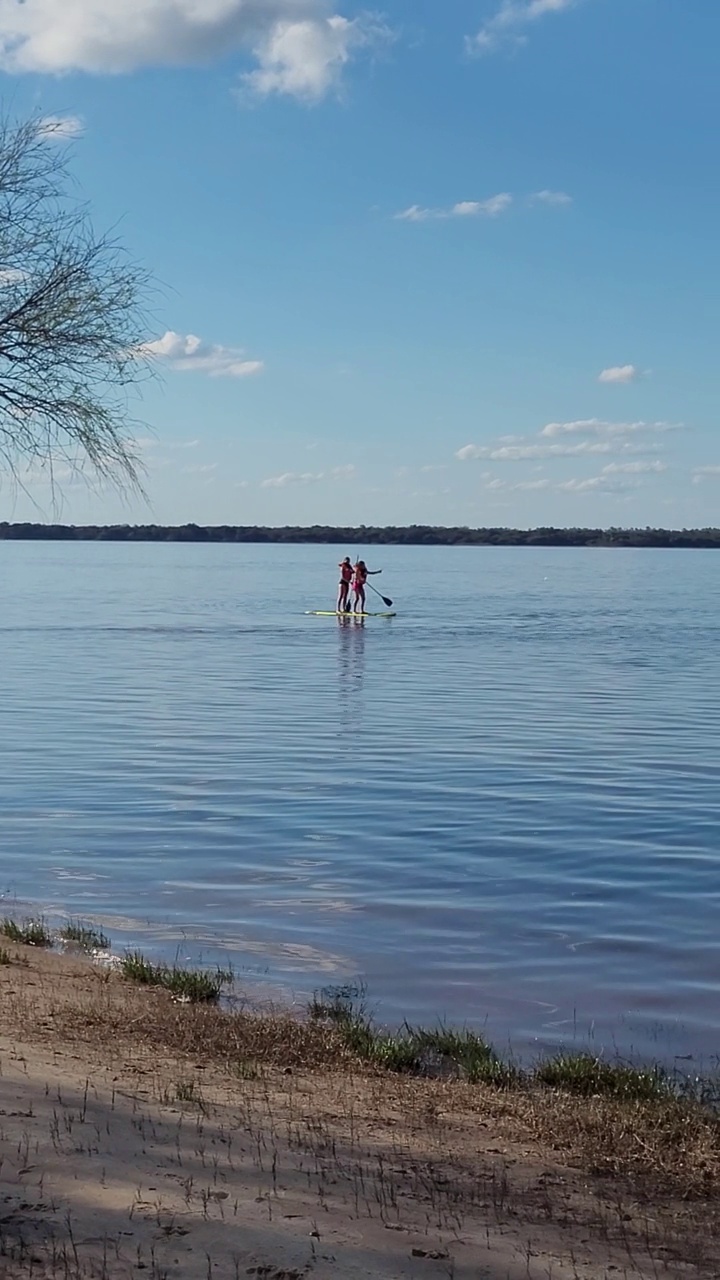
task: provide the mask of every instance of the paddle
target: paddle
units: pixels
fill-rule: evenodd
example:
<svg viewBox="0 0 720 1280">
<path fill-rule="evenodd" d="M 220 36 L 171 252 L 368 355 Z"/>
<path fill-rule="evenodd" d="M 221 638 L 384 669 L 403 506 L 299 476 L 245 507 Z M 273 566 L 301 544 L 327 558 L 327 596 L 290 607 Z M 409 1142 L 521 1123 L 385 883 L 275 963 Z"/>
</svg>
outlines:
<svg viewBox="0 0 720 1280">
<path fill-rule="evenodd" d="M 393 604 L 393 600 L 385 596 L 376 589 L 373 584 L 367 582 L 366 585 L 370 586 L 373 591 L 382 599 L 387 608 L 392 608 Z"/>
</svg>

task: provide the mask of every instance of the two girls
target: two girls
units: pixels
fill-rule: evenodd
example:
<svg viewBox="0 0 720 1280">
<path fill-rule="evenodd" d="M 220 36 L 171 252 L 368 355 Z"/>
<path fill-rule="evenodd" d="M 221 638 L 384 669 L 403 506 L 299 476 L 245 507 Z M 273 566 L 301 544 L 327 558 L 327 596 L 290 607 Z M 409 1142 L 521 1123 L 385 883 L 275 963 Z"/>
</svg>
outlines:
<svg viewBox="0 0 720 1280">
<path fill-rule="evenodd" d="M 353 611 L 357 613 L 365 612 L 366 599 L 365 588 L 368 576 L 375 576 L 383 570 L 370 571 L 363 560 L 358 560 L 353 570 L 349 556 L 339 564 L 340 576 L 339 592 L 337 608 L 340 613 L 350 612 L 350 589 L 352 585 L 353 597 Z"/>
</svg>

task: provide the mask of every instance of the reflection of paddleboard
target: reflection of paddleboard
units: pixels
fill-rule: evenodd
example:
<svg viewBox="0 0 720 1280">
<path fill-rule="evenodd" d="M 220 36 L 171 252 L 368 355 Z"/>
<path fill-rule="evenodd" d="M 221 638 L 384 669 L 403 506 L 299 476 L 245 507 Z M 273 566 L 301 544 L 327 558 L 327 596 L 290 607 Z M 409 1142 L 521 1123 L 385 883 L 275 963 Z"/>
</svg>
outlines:
<svg viewBox="0 0 720 1280">
<path fill-rule="evenodd" d="M 308 611 L 308 616 L 337 617 L 355 618 L 374 617 L 392 617 L 396 616 L 396 612 L 375 612 L 333 611 Z"/>
</svg>

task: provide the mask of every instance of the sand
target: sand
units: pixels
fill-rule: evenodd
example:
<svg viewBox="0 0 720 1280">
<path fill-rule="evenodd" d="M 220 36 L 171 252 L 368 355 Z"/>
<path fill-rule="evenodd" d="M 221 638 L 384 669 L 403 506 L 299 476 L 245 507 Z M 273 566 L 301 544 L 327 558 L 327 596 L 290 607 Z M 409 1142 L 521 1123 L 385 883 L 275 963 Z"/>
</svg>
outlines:
<svg viewBox="0 0 720 1280">
<path fill-rule="evenodd" d="M 461 1084 L 269 1064 L 217 1062 L 212 1053 L 177 1054 L 152 1027 L 160 995 L 136 990 L 76 959 L 10 946 L 13 963 L 0 966 L 0 1278 L 85 1277 L 221 1280 L 244 1276 L 283 1280 L 609 1280 L 720 1275 L 716 1190 L 694 1200 L 691 1220 L 684 1218 L 680 1196 L 641 1194 L 625 1177 L 597 1177 L 536 1133 L 531 1111 L 509 1097 Z"/>
</svg>

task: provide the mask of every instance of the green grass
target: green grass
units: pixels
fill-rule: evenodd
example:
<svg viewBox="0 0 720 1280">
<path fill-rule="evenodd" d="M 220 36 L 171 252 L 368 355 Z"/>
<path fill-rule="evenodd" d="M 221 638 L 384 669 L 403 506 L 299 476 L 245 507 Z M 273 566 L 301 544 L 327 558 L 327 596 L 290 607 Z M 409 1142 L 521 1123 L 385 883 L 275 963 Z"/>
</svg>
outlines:
<svg viewBox="0 0 720 1280">
<path fill-rule="evenodd" d="M 103 932 L 76 922 L 70 921 L 60 932 L 60 937 L 63 941 L 75 944 L 82 950 L 88 953 L 95 951 L 107 951 L 110 947 L 110 940 Z"/>
<path fill-rule="evenodd" d="M 627 1102 L 665 1100 L 679 1096 L 679 1088 L 659 1066 L 643 1069 L 618 1061 L 608 1061 L 584 1052 L 562 1054 L 539 1062 L 533 1069 L 525 1070 L 501 1059 L 481 1034 L 468 1029 L 456 1030 L 441 1025 L 434 1029 L 405 1025 L 397 1032 L 391 1033 L 378 1028 L 368 1010 L 364 985 L 349 985 L 325 988 L 315 994 L 308 1007 L 310 1019 L 330 1024 L 337 1030 L 345 1047 L 359 1058 L 392 1072 L 423 1076 L 452 1077 L 502 1088 L 530 1088 L 538 1085 L 568 1094 L 589 1098 L 601 1096 Z"/>
<path fill-rule="evenodd" d="M 127 979 L 141 985 L 160 987 L 177 997 L 193 1003 L 212 1003 L 217 1002 L 224 986 L 232 982 L 233 973 L 219 969 L 212 971 L 187 969 L 149 962 L 140 952 L 127 952 L 121 961 L 120 972 Z"/>
<path fill-rule="evenodd" d="M 532 1077 L 539 1083 L 566 1093 L 587 1097 L 599 1096 L 610 1097 L 625 1101 L 647 1101 L 668 1098 L 673 1092 L 672 1084 L 660 1067 L 644 1070 L 619 1062 L 608 1062 L 588 1054 L 562 1054 L 537 1064 Z"/>
<path fill-rule="evenodd" d="M 506 1086 L 517 1074 L 513 1068 L 501 1062 L 492 1048 L 480 1034 L 466 1029 L 457 1031 L 440 1026 L 436 1029 L 414 1028 L 406 1024 L 395 1034 L 377 1029 L 367 1009 L 365 987 L 350 985 L 326 988 L 314 995 L 308 1009 L 311 1019 L 328 1022 L 336 1027 L 346 1047 L 359 1057 L 392 1072 L 426 1076 L 454 1076 L 473 1082 L 481 1081 Z"/>
<path fill-rule="evenodd" d="M 0 933 L 12 941 L 21 945 L 49 948 L 53 946 L 53 936 L 41 918 L 24 920 L 20 923 L 6 916 L 0 924 Z"/>
<path fill-rule="evenodd" d="M 311 1018 L 341 1024 L 352 1018 L 360 1016 L 365 1017 L 367 1013 L 366 997 L 367 990 L 364 984 L 348 983 L 349 984 L 328 986 L 315 993 L 308 1006 L 308 1011 Z"/>
</svg>

